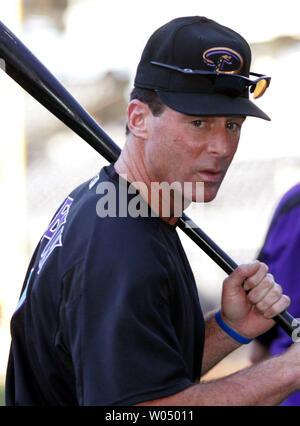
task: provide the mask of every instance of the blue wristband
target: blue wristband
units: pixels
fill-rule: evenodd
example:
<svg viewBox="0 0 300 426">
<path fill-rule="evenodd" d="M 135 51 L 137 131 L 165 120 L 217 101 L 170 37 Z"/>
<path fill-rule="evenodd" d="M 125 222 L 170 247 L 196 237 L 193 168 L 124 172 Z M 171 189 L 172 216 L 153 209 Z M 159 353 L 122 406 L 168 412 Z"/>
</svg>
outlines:
<svg viewBox="0 0 300 426">
<path fill-rule="evenodd" d="M 215 317 L 216 321 L 223 331 L 225 331 L 227 334 L 238 342 L 243 344 L 247 344 L 251 342 L 254 339 L 249 339 L 242 336 L 232 329 L 225 323 L 221 317 L 221 315 L 220 310 L 215 313 Z"/>
</svg>

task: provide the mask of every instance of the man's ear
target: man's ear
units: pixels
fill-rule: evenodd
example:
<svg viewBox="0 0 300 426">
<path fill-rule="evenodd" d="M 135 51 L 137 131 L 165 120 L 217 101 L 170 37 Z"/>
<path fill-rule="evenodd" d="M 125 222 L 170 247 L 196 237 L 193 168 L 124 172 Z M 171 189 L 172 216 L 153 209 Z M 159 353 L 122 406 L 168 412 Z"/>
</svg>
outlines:
<svg viewBox="0 0 300 426">
<path fill-rule="evenodd" d="M 137 99 L 133 99 L 128 105 L 127 114 L 127 125 L 131 133 L 135 136 L 142 139 L 147 139 L 149 130 L 149 119 L 152 114 L 150 109 L 148 105 L 141 101 Z"/>
</svg>

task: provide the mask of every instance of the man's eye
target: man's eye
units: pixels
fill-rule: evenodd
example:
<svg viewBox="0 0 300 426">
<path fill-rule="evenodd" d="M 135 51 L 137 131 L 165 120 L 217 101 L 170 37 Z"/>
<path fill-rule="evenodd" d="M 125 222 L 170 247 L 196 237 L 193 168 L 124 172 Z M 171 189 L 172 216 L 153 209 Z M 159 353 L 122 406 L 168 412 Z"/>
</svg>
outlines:
<svg viewBox="0 0 300 426">
<path fill-rule="evenodd" d="M 203 120 L 194 120 L 192 123 L 194 127 L 200 128 L 205 126 L 206 122 Z"/>
<path fill-rule="evenodd" d="M 237 132 L 241 130 L 241 124 L 233 122 L 228 122 L 226 126 L 229 130 L 231 130 L 235 132 Z"/>
</svg>

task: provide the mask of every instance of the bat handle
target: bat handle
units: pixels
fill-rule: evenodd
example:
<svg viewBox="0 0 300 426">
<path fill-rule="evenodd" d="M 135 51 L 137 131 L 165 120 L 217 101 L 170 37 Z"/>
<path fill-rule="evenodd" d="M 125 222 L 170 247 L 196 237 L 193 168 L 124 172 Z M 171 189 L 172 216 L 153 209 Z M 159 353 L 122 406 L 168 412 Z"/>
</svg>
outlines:
<svg viewBox="0 0 300 426">
<path fill-rule="evenodd" d="M 297 319 L 294 318 L 290 313 L 285 310 L 272 319 L 291 337 L 294 342 L 296 342 L 300 341 L 300 324 Z"/>
<path fill-rule="evenodd" d="M 191 238 L 206 254 L 228 274 L 232 273 L 238 266 L 213 240 L 190 219 L 187 215 L 183 214 L 178 223 L 179 228 Z M 292 338 L 294 342 L 300 341 L 300 324 L 288 311 L 283 311 L 272 319 Z"/>
</svg>

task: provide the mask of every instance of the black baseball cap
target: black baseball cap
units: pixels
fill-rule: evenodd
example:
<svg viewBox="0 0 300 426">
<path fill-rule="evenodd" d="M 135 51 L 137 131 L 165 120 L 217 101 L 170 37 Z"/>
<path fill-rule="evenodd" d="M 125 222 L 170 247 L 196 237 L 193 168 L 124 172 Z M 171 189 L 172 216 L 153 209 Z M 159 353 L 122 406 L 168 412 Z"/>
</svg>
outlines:
<svg viewBox="0 0 300 426">
<path fill-rule="evenodd" d="M 270 77 L 250 72 L 251 52 L 249 45 L 243 37 L 231 29 L 205 17 L 193 16 L 177 18 L 167 23 L 155 31 L 146 44 L 138 66 L 134 82 L 135 87 L 155 90 L 160 98 L 166 105 L 175 110 L 189 115 L 218 116 L 252 116 L 270 120 L 268 116 L 249 99 L 249 91 L 254 93 L 254 97 L 259 97 L 266 89 L 270 82 Z"/>
</svg>

